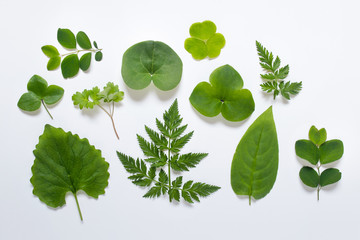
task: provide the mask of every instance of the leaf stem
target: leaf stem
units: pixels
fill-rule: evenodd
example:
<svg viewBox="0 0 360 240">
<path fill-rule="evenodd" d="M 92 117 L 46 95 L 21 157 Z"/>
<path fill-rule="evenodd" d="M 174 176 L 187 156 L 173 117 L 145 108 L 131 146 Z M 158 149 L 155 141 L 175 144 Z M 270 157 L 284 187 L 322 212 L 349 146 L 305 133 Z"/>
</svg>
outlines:
<svg viewBox="0 0 360 240">
<path fill-rule="evenodd" d="M 53 118 L 48 109 L 46 105 L 47 104 L 45 104 L 43 99 L 41 99 L 41 102 L 49 115 L 51 118 L 52 120 Z"/>
<path fill-rule="evenodd" d="M 317 201 L 319 201 L 319 193 L 321 188 L 320 185 L 318 185 L 317 190 Z M 319 178 L 320 180 L 320 170 L 321 164 L 319 164 L 315 167 L 317 167 Z"/>
<path fill-rule="evenodd" d="M 98 106 L 109 116 L 112 122 L 113 127 L 115 134 L 118 140 L 119 138 L 115 125 L 113 118 L 113 111 L 111 115 L 107 110 L 106 112 L 106 109 L 99 104 Z"/>
<path fill-rule="evenodd" d="M 81 49 L 79 50 L 73 51 L 68 53 L 62 54 L 59 56 L 62 57 L 67 56 L 73 54 L 79 54 L 77 53 L 85 51 L 94 52 L 98 52 L 102 50 L 103 49 Z"/>
<path fill-rule="evenodd" d="M 171 189 L 171 168 L 170 164 L 171 152 L 170 150 L 171 146 L 171 138 L 169 137 L 168 153 L 168 177 L 169 185 L 169 189 Z M 171 203 L 171 198 L 169 194 L 169 200 Z M 170 137 L 171 135 L 171 130 L 170 132 Z"/>
<path fill-rule="evenodd" d="M 77 206 L 81 221 L 83 221 L 83 219 L 79 204 L 76 193 L 74 193 L 74 195 L 76 202 Z"/>
</svg>

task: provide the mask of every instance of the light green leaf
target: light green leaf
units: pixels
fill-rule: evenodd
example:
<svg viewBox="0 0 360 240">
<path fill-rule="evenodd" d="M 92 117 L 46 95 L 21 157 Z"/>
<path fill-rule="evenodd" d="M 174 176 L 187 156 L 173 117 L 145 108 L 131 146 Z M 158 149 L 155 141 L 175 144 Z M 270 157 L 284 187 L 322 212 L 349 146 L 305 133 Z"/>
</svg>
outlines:
<svg viewBox="0 0 360 240">
<path fill-rule="evenodd" d="M 313 168 L 306 166 L 302 168 L 299 173 L 300 178 L 304 184 L 308 186 L 313 188 L 317 188 L 320 182 L 320 178 L 318 174 Z"/>
<path fill-rule="evenodd" d="M 101 155 L 101 151 L 90 145 L 88 139 L 80 139 L 78 135 L 74 135 L 70 132 L 65 132 L 60 128 L 55 128 L 46 124 L 44 132 L 39 138 L 39 142 L 34 150 L 35 160 L 31 169 L 33 175 L 30 180 L 34 188 L 32 193 L 40 198 L 40 200 L 49 206 L 55 208 L 65 205 L 65 197 L 67 192 L 72 192 L 78 204 L 77 191 L 82 190 L 89 196 L 97 199 L 99 195 L 105 194 L 104 188 L 107 188 L 109 175 L 108 171 L 109 165 Z M 82 219 L 80 208 L 79 209 L 80 218 Z"/>
<path fill-rule="evenodd" d="M 309 138 L 312 142 L 318 146 L 320 146 L 322 144 L 326 141 L 327 135 L 326 130 L 323 128 L 319 130 L 314 126 L 312 126 L 309 131 Z"/>
<path fill-rule="evenodd" d="M 340 159 L 342 157 L 344 150 L 343 144 L 341 140 L 335 139 L 333 140 L 331 140 L 327 141 L 321 145 L 319 149 L 320 151 L 320 160 L 321 164 L 325 164 L 333 162 Z"/>
<path fill-rule="evenodd" d="M 103 91 L 99 92 L 99 96 L 103 99 L 104 99 L 104 102 L 118 102 L 122 100 L 123 100 L 124 94 L 124 92 L 120 91 L 118 86 L 111 82 L 108 82 L 106 86 L 103 89 Z"/>
<path fill-rule="evenodd" d="M 254 111 L 255 105 L 251 92 L 246 89 L 242 89 L 243 85 L 243 81 L 239 73 L 229 65 L 224 65 L 214 70 L 210 76 L 210 83 L 204 82 L 199 83 L 194 89 L 190 97 L 190 101 L 193 107 L 202 114 L 208 117 L 213 117 L 217 115 L 221 112 L 224 118 L 230 121 L 241 121 L 249 117 L 252 113 Z"/>
<path fill-rule="evenodd" d="M 201 40 L 194 38 L 187 38 L 185 41 L 184 46 L 187 52 L 191 53 L 192 57 L 197 60 L 201 60 L 207 57 L 208 53 L 207 47 L 205 42 Z"/>
<path fill-rule="evenodd" d="M 103 53 L 100 51 L 99 51 L 95 53 L 95 60 L 97 61 L 101 61 L 103 57 Z"/>
<path fill-rule="evenodd" d="M 251 196 L 256 199 L 260 199 L 266 196 L 271 190 L 275 182 L 277 174 L 279 154 L 276 129 L 271 106 L 264 113 L 260 115 L 248 129 L 240 141 L 236 149 L 231 166 L 231 183 L 233 191 L 238 195 L 249 195 L 249 204 L 251 201 Z"/>
<path fill-rule="evenodd" d="M 161 90 L 166 91 L 173 89 L 179 84 L 182 74 L 182 62 L 178 55 L 167 45 L 161 42 L 153 41 L 144 41 L 136 44 L 129 48 L 123 55 L 122 70 L 122 76 L 124 81 L 130 88 L 138 90 L 146 87 L 153 81 L 154 85 Z"/>
<path fill-rule="evenodd" d="M 219 56 L 222 48 L 225 46 L 225 40 L 224 36 L 220 33 L 216 33 L 211 38 L 210 37 L 206 43 L 207 47 L 207 50 L 209 58 L 215 58 Z"/>
<path fill-rule="evenodd" d="M 88 70 L 90 66 L 92 53 L 90 52 L 88 53 L 86 53 L 82 55 L 80 59 L 79 66 L 82 71 L 84 71 Z"/>
<path fill-rule="evenodd" d="M 46 45 L 41 48 L 41 49 L 45 55 L 49 57 L 49 58 L 58 57 L 60 54 L 57 49 L 57 48 L 51 45 Z"/>
<path fill-rule="evenodd" d="M 60 66 L 61 58 L 62 57 L 51 57 L 48 62 L 47 66 L 47 70 L 52 71 L 50 70 L 55 70 Z"/>
<path fill-rule="evenodd" d="M 207 40 L 216 33 L 216 26 L 212 21 L 206 20 L 207 21 L 199 22 L 195 23 L 191 25 L 189 32 L 192 37 L 200 39 L 205 41 L 206 40 Z"/>
<path fill-rule="evenodd" d="M 75 105 L 79 105 L 80 110 L 81 109 L 85 108 L 89 108 L 91 109 L 98 103 L 90 100 L 89 99 L 90 95 L 92 92 L 88 90 L 85 89 L 81 94 L 81 92 L 77 92 L 72 96 L 73 104 Z"/>
<path fill-rule="evenodd" d="M 307 160 L 309 162 L 313 165 L 316 165 L 318 162 L 320 158 L 320 153 L 318 148 L 314 143 L 309 140 L 298 140 L 297 142 L 296 140 L 295 147 L 296 155 L 303 159 Z"/>
<path fill-rule="evenodd" d="M 24 93 L 20 98 L 17 104 L 17 106 L 21 109 L 25 111 L 34 111 L 40 108 L 41 104 L 41 100 L 35 93 L 31 92 L 26 92 L 28 93 Z"/>
<path fill-rule="evenodd" d="M 320 184 L 322 187 L 338 182 L 341 178 L 341 173 L 338 169 L 334 168 L 329 168 L 322 172 L 320 176 Z"/>
<path fill-rule="evenodd" d="M 76 76 L 79 71 L 79 60 L 77 54 L 72 54 L 65 57 L 62 62 L 61 65 L 62 74 L 64 78 L 70 78 Z"/>
<path fill-rule="evenodd" d="M 63 29 L 59 28 L 57 34 L 57 38 L 59 43 L 64 47 L 70 49 L 76 49 L 76 42 L 75 35 L 68 29 Z"/>
<path fill-rule="evenodd" d="M 76 40 L 80 47 L 87 50 L 92 48 L 91 42 L 89 38 L 83 31 L 79 31 L 76 36 Z"/>
</svg>

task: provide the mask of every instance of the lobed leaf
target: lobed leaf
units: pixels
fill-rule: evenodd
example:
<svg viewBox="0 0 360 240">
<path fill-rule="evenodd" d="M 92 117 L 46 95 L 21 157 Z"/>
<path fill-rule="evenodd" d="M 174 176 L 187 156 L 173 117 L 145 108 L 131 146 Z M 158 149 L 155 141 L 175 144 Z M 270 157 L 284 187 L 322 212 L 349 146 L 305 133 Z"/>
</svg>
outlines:
<svg viewBox="0 0 360 240">
<path fill-rule="evenodd" d="M 180 138 L 176 139 L 171 143 L 170 150 L 173 152 L 179 152 L 181 148 L 183 148 L 186 143 L 190 140 L 194 132 L 193 131 L 189 133 Z"/>
</svg>

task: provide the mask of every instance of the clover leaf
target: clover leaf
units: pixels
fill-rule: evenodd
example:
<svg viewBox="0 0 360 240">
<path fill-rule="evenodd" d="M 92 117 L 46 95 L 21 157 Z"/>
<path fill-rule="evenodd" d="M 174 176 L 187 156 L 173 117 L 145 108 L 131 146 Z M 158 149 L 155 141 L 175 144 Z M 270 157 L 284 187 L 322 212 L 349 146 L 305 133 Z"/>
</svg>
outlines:
<svg viewBox="0 0 360 240">
<path fill-rule="evenodd" d="M 201 60 L 207 57 L 211 58 L 215 58 L 220 55 L 221 50 L 225 45 L 225 40 L 224 36 L 220 33 L 216 33 L 216 25 L 212 21 L 206 20 L 208 21 L 199 22 L 192 24 L 189 31 L 191 37 L 186 39 L 184 46 L 187 51 L 192 55 L 195 60 Z"/>
<path fill-rule="evenodd" d="M 193 107 L 203 115 L 210 117 L 216 116 L 221 112 L 224 118 L 230 121 L 241 121 L 249 117 L 255 109 L 255 104 L 251 93 L 248 89 L 243 89 L 243 81 L 239 73 L 234 68 L 229 65 L 224 65 L 214 70 L 210 76 L 210 83 L 204 82 L 199 83 L 194 89 L 190 97 L 190 101 Z"/>
<path fill-rule="evenodd" d="M 37 75 L 33 75 L 27 84 L 27 88 L 28 92 L 23 94 L 18 101 L 17 106 L 21 109 L 25 111 L 34 111 L 40 108 L 41 104 L 44 106 L 47 112 L 50 116 L 53 120 L 53 118 L 48 109 L 46 104 L 54 104 L 59 101 L 62 97 L 64 93 L 64 89 L 58 86 L 54 85 L 49 86 L 46 80 L 41 77 Z"/>
<path fill-rule="evenodd" d="M 178 55 L 166 44 L 158 41 L 146 41 L 135 44 L 124 53 L 123 57 L 121 73 L 124 81 L 129 88 L 138 90 L 146 87 L 153 81 L 154 85 L 161 90 L 166 91 L 173 89 L 179 84 L 182 74 L 182 62 Z"/>
<path fill-rule="evenodd" d="M 77 197 L 77 191 L 82 190 L 89 196 L 97 199 L 98 196 L 105 193 L 104 189 L 108 184 L 109 173 L 108 171 L 109 165 L 101 155 L 101 151 L 92 146 L 86 138 L 80 139 L 78 135 L 74 135 L 70 132 L 66 132 L 60 128 L 56 128 L 47 124 L 45 127 L 44 132 L 39 138 L 39 142 L 33 152 L 35 156 L 34 164 L 31 169 L 33 175 L 30 180 L 34 188 L 32 193 L 40 198 L 40 200 L 50 207 L 56 208 L 65 205 L 65 197 L 68 192 L 72 192 L 75 198 L 81 220 L 83 220 Z"/>
</svg>

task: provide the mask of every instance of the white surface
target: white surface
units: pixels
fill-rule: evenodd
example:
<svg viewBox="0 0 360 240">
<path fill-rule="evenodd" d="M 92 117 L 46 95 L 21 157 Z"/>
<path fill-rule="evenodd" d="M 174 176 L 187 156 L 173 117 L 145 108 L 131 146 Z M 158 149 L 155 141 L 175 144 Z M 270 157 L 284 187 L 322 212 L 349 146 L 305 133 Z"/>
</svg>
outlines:
<svg viewBox="0 0 360 240">
<path fill-rule="evenodd" d="M 32 1 L 0 0 L 1 56 L 0 60 L 2 89 L 0 128 L 1 136 L 0 199 L 0 239 L 242 239 L 359 239 L 360 194 L 358 142 L 359 130 L 359 42 L 359 1 L 279 1 L 88 1 Z M 222 186 L 220 191 L 192 206 L 183 203 L 171 205 L 166 198 L 152 200 L 141 198 L 146 191 L 132 184 L 116 155 L 116 149 L 134 157 L 142 156 L 136 140 L 136 133 L 145 135 L 144 124 L 155 128 L 155 117 L 160 118 L 176 97 L 178 98 L 180 111 L 190 130 L 196 131 L 184 151 L 210 152 L 198 167 L 184 174 L 184 179 L 192 179 Z M 85 221 L 80 223 L 74 198 L 69 195 L 65 206 L 56 210 L 50 209 L 32 194 L 32 187 L 29 181 L 34 157 L 32 152 L 46 123 L 78 134 L 100 149 L 110 165 L 110 178 L 106 194 L 95 200 L 83 195 L 78 196 Z M 248 207 L 248 200 L 235 196 L 230 185 L 230 166 L 236 146 L 249 125 L 273 103 L 279 142 L 280 156 L 277 180 L 270 194 Z M 122 54 L 129 46 L 144 40 L 160 40 L 172 47 L 183 60 L 183 77 L 179 87 L 169 92 L 162 92 L 152 87 L 142 91 L 132 91 L 125 86 L 120 75 Z M 188 98 L 193 88 L 201 81 L 207 81 L 212 70 L 224 64 L 231 64 L 244 78 L 244 87 L 251 90 L 256 104 L 256 110 L 249 119 L 241 123 L 230 123 L 219 117 L 211 119 L 201 116 L 191 107 Z M 330 189 L 320 191 L 320 202 L 316 202 L 316 192 L 305 189 L 297 176 L 301 166 L 294 152 L 295 141 L 306 137 L 312 124 L 328 129 L 328 139 L 339 138 L 344 142 L 345 154 L 336 166 L 343 173 L 341 181 Z M 51 44 L 58 46 L 55 33 L 59 27 L 85 32 L 103 48 L 104 58 L 102 62 L 93 62 L 89 73 L 81 73 L 73 79 L 63 80 L 60 70 L 50 72 L 46 70 L 47 59 L 40 50 L 41 46 Z M 289 81 L 303 81 L 303 91 L 288 103 L 279 98 L 274 101 L 260 91 L 260 69 L 254 41 L 258 40 L 282 59 L 282 63 L 290 65 Z M 102 86 L 112 80 L 125 92 L 125 99 L 115 110 L 116 124 L 121 140 L 116 141 L 109 118 L 101 111 L 81 111 L 73 106 L 71 97 L 74 92 L 95 86 Z M 214 21 L 227 42 L 219 57 L 213 60 L 195 61 L 183 46 L 190 24 L 208 19 Z M 41 74 L 49 83 L 62 86 L 66 92 L 60 104 L 50 108 L 54 120 L 50 119 L 44 109 L 32 115 L 19 110 L 15 104 L 25 90 L 27 82 L 33 74 Z"/>
</svg>

